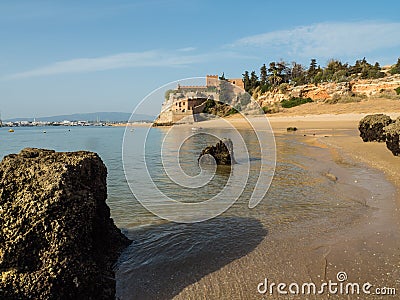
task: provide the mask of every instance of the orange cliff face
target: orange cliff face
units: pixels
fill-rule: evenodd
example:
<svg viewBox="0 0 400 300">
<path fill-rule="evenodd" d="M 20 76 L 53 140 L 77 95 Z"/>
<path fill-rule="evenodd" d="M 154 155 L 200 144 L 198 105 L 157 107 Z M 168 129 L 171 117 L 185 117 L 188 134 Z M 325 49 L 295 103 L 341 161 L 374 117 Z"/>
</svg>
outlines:
<svg viewBox="0 0 400 300">
<path fill-rule="evenodd" d="M 392 76 L 391 76 L 379 79 L 371 80 L 358 80 L 360 81 L 354 83 L 352 90 L 355 93 L 361 94 L 365 94 L 367 96 L 373 96 L 385 90 L 393 90 L 400 86 L 400 75 L 394 75 Z"/>
<path fill-rule="evenodd" d="M 276 91 L 271 91 L 258 96 L 258 102 L 263 106 L 281 101 L 293 97 L 297 97 L 310 98 L 315 101 L 331 99 L 335 96 L 341 96 L 362 95 L 370 97 L 380 94 L 384 92 L 390 94 L 395 94 L 395 89 L 400 86 L 400 75 L 394 75 L 378 79 L 371 79 L 355 80 L 348 82 L 330 82 L 320 83 L 316 85 L 314 84 L 309 84 L 301 86 L 292 87 L 288 87 L 287 91 L 283 93 L 277 89 Z"/>
</svg>

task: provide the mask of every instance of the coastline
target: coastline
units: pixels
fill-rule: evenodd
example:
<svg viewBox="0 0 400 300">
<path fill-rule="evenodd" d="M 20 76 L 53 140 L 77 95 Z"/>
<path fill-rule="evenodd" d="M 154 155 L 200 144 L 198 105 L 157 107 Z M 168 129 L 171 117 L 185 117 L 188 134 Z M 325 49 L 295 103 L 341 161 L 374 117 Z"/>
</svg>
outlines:
<svg viewBox="0 0 400 300">
<path fill-rule="evenodd" d="M 324 224 L 311 224 L 312 232 L 298 235 L 298 228 L 275 235 L 272 231 L 254 251 L 182 290 L 176 299 L 191 299 L 190 295 L 207 295 L 212 298 L 226 298 L 220 291 L 229 291 L 229 297 L 237 296 L 258 299 L 263 296 L 256 292 L 257 283 L 263 280 L 263 275 L 276 282 L 320 282 L 330 279 L 335 280 L 337 272 L 344 271 L 348 274 L 350 282 L 370 282 L 377 286 L 393 287 L 399 290 L 400 260 L 398 256 L 398 250 L 400 246 L 400 192 L 399 171 L 400 159 L 392 155 L 384 143 L 364 143 L 358 135 L 357 123 L 366 114 L 326 114 L 324 115 L 288 116 L 270 117 L 269 121 L 274 132 L 289 139 L 297 139 L 302 143 L 324 151 L 339 166 L 350 169 L 356 166 L 361 172 L 360 177 L 365 176 L 362 183 L 347 177 L 349 194 L 359 186 L 375 192 L 375 197 L 365 197 L 365 205 L 367 209 L 359 214 L 355 211 L 349 212 L 350 219 L 343 219 Z M 218 128 L 225 125 L 223 120 L 213 120 L 190 125 L 191 127 Z M 249 129 L 247 122 L 239 117 L 226 119 L 238 129 Z M 260 123 L 257 117 L 248 118 L 257 130 L 266 130 L 258 127 Z M 286 128 L 292 126 L 298 127 L 298 131 L 287 133 Z M 370 295 L 368 299 L 382 299 L 378 295 Z M 396 112 L 388 113 L 392 118 L 400 115 Z M 242 275 L 243 269 L 251 275 L 247 277 Z M 212 290 L 213 286 L 218 286 L 217 291 Z M 270 298 L 280 298 L 276 294 Z M 310 153 L 310 159 L 316 154 Z M 342 176 L 334 173 L 341 180 Z M 381 199 L 376 198 L 380 193 Z"/>
</svg>

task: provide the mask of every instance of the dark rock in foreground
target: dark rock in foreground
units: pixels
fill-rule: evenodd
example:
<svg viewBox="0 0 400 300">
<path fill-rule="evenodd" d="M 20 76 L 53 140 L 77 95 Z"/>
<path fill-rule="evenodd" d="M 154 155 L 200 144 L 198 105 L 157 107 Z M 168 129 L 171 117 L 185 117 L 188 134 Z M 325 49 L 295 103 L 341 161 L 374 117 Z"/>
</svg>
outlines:
<svg viewBox="0 0 400 300">
<path fill-rule="evenodd" d="M 115 284 L 113 266 L 121 252 L 130 242 L 114 224 L 105 201 L 107 196 L 106 181 L 107 170 L 100 158 L 95 153 L 83 152 L 57 153 L 53 151 L 27 148 L 16 154 L 6 156 L 0 164 L 0 299 L 115 299 Z"/>
<path fill-rule="evenodd" d="M 204 161 L 207 163 L 211 163 L 207 155 L 211 155 L 215 159 L 215 163 L 218 165 L 230 165 L 235 163 L 235 161 L 233 151 L 233 144 L 231 140 L 229 139 L 223 139 L 218 142 L 215 146 L 209 146 L 204 149 L 201 153 L 198 159 L 198 161 Z"/>
<path fill-rule="evenodd" d="M 382 114 L 377 114 L 373 115 L 368 115 L 363 118 L 359 123 L 359 127 L 358 128 L 360 132 L 360 136 L 364 142 L 368 142 L 373 141 L 383 142 L 386 140 L 385 133 L 383 128 L 393 122 L 389 116 Z"/>
<path fill-rule="evenodd" d="M 389 150 L 394 154 L 392 155 L 399 156 L 400 154 L 400 118 L 398 118 L 395 123 L 393 123 L 389 125 L 384 128 L 386 136 L 386 145 Z"/>
</svg>

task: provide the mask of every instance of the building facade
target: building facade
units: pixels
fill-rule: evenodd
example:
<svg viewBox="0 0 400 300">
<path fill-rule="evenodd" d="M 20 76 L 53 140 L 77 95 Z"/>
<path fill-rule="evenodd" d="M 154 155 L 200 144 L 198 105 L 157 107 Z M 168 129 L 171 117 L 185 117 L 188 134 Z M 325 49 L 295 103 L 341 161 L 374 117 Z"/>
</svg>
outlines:
<svg viewBox="0 0 400 300">
<path fill-rule="evenodd" d="M 181 86 L 179 83 L 174 93 L 170 94 L 168 99 L 166 99 L 162 105 L 161 113 L 154 124 L 159 126 L 170 125 L 177 123 L 186 123 L 195 122 L 195 115 L 202 112 L 208 99 L 218 100 L 219 79 L 218 75 L 206 75 L 206 85 L 202 86 Z M 244 90 L 244 84 L 241 78 L 226 79 L 226 80 L 239 88 Z"/>
</svg>

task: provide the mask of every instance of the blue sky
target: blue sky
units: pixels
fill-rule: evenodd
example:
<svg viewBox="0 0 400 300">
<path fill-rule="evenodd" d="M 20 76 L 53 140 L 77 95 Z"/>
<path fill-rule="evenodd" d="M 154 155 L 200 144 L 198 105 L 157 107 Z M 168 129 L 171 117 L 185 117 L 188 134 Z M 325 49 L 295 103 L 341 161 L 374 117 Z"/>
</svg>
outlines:
<svg viewBox="0 0 400 300">
<path fill-rule="evenodd" d="M 274 60 L 296 61 L 308 65 L 310 58 L 316 58 L 319 64 L 324 65 L 331 57 L 350 63 L 365 56 L 370 62 L 378 61 L 383 65 L 394 63 L 400 55 L 400 5 L 398 1 L 238 1 L 183 1 L 177 0 L 121 1 L 0 1 L 0 109 L 3 119 L 15 117 L 34 117 L 81 112 L 112 111 L 131 112 L 146 95 L 163 84 L 183 78 L 225 73 L 226 77 L 240 77 L 244 70 L 258 70 L 262 64 Z M 158 114 L 158 105 L 148 105 L 143 113 Z"/>
</svg>

